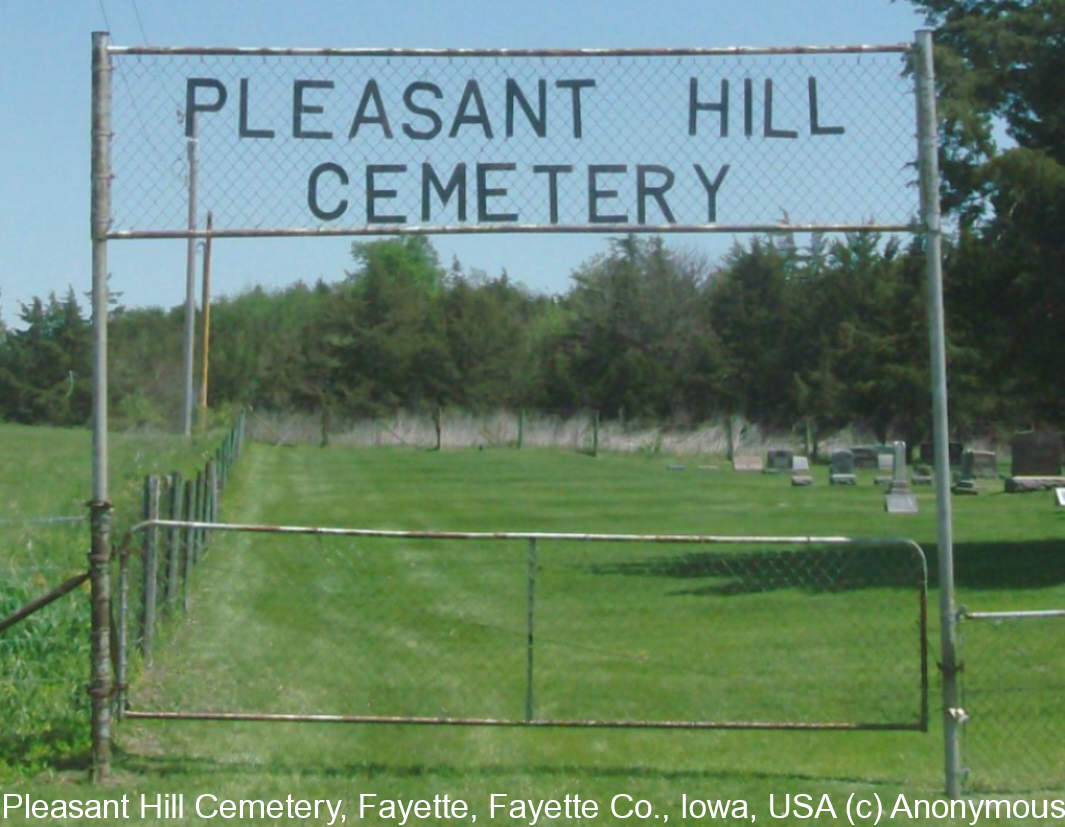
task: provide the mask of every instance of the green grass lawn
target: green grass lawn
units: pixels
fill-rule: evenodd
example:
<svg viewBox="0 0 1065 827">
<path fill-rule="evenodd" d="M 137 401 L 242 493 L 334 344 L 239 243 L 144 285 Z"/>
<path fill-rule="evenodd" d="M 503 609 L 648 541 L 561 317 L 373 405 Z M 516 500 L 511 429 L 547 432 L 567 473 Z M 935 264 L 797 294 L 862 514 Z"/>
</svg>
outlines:
<svg viewBox="0 0 1065 827">
<path fill-rule="evenodd" d="M 547 718 L 914 721 L 919 713 L 918 604 L 912 569 L 894 551 L 842 559 L 834 549 L 543 543 L 536 547 L 534 715 Z M 193 577 L 191 611 L 165 624 L 152 668 L 138 668 L 132 687 L 133 708 L 327 713 L 522 717 L 525 712 L 528 548 L 524 542 L 458 542 L 219 534 Z M 796 815 L 771 820 L 769 794 L 779 815 L 786 794 L 829 794 L 840 808 L 850 794 L 935 797 L 943 786 L 934 644 L 938 635 L 934 590 L 929 596 L 933 725 L 928 732 L 743 732 L 125 721 L 119 726 L 111 792 L 211 793 L 230 798 L 343 798 L 348 821 L 358 821 L 361 792 L 388 798 L 461 797 L 487 822 L 491 793 L 541 800 L 579 794 L 600 804 L 598 823 L 653 823 L 609 814 L 613 795 L 647 799 L 672 822 L 681 820 L 681 797 L 745 800 L 760 822 L 803 823 Z M 918 516 L 887 516 L 871 471 L 856 488 L 828 487 L 824 468 L 812 488 L 791 488 L 786 477 L 701 470 L 688 458 L 684 471 L 667 471 L 668 458 L 503 450 L 448 452 L 250 446 L 227 490 L 222 519 L 240 522 L 439 530 L 908 536 L 925 546 L 934 579 L 935 511 L 931 491 L 921 491 Z M 988 492 L 954 501 L 959 603 L 981 609 L 1065 607 L 1064 518 L 1045 498 Z M 1024 702 L 1039 708 L 1043 732 L 1061 731 L 1063 714 L 1046 702 L 1061 683 L 1060 631 L 1047 627 L 1023 645 L 1046 668 L 1026 674 Z M 33 774 L 15 774 L 18 790 L 43 797 L 89 797 L 83 771 L 52 762 Z M 1051 789 L 1061 775 L 1062 739 L 1046 738 L 1025 745 L 1038 754 L 1027 787 Z M 1000 683 L 1031 660 L 1007 658 L 1018 638 L 980 643 Z M 973 777 L 995 788 L 993 749 L 988 770 Z M 529 823 L 496 811 L 498 823 Z M 392 823 L 371 813 L 364 823 Z M 189 812 L 181 823 L 205 823 Z"/>
<path fill-rule="evenodd" d="M 6 615 L 87 568 L 89 540 L 88 521 L 44 522 L 55 517 L 86 517 L 91 481 L 91 436 L 89 430 L 0 424 L 0 449 L 5 459 L 0 465 L 0 617 Z M 88 583 L 0 636 L 0 781 L 45 767 L 83 764 L 88 742 L 88 699 L 84 689 L 88 674 Z M 202 452 L 217 441 L 218 434 L 207 435 L 190 445 L 180 437 L 126 434 L 111 437 L 110 490 L 114 506 L 114 539 L 139 518 L 142 477 L 149 472 L 176 469 L 188 472 L 202 462 Z"/>
</svg>

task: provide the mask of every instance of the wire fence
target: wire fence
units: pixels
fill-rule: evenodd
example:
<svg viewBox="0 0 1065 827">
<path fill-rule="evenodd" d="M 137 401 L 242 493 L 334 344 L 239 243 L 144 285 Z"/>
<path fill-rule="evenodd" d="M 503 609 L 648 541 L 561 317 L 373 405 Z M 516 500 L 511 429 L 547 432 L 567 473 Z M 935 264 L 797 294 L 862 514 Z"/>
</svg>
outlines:
<svg viewBox="0 0 1065 827">
<path fill-rule="evenodd" d="M 856 541 L 846 538 L 803 538 L 432 532 L 199 523 L 157 519 L 138 528 L 146 535 L 177 530 L 253 533 L 255 541 L 212 562 L 212 578 L 230 583 L 226 613 L 242 605 L 271 605 L 271 628 L 262 634 L 262 651 L 221 652 L 217 634 L 202 629 L 219 607 L 200 607 L 200 639 L 183 653 L 205 669 L 196 679 L 149 687 L 146 699 L 130 698 L 129 718 L 533 726 L 768 729 L 927 729 L 926 566 L 922 550 L 910 541 Z M 268 650 L 300 633 L 301 664 L 281 666 Z"/>
<path fill-rule="evenodd" d="M 192 573 L 208 552 L 209 533 L 203 526 L 220 519 L 222 495 L 232 468 L 242 453 L 246 430 L 246 415 L 242 410 L 233 426 L 201 469 L 187 479 L 177 472 L 145 477 L 143 490 L 142 519 L 194 522 L 202 526 L 194 528 L 171 527 L 167 531 L 149 530 L 138 538 L 143 541 L 135 550 L 128 537 L 120 546 L 117 562 L 117 580 L 112 599 L 115 622 L 114 681 L 114 703 L 117 715 L 121 715 L 126 703 L 132 651 L 137 651 L 141 663 L 148 668 L 153 662 L 157 630 L 165 620 L 172 619 L 189 610 Z"/>
<path fill-rule="evenodd" d="M 600 232 L 619 227 L 674 229 L 876 226 L 913 231 L 916 221 L 913 81 L 904 71 L 909 45 L 790 49 L 510 50 L 172 49 L 109 47 L 115 93 L 112 121 L 114 166 L 111 238 L 187 233 L 186 158 L 196 156 L 198 197 L 214 211 L 216 235 L 349 234 L 432 228 L 465 231 L 581 228 Z"/>
<path fill-rule="evenodd" d="M 964 752 L 968 793 L 1022 793 L 1060 790 L 1060 783 L 1065 774 L 1065 729 L 1062 725 L 1061 706 L 1065 691 L 1062 645 L 1065 640 L 1065 610 L 1022 612 L 963 612 L 961 629 L 965 669 L 963 683 L 964 697 Z"/>
<path fill-rule="evenodd" d="M 89 697 L 86 693 L 87 668 L 90 658 L 90 623 L 86 563 L 89 534 L 86 516 L 59 515 L 46 517 L 6 517 L 0 520 L 0 542 L 4 552 L 0 559 L 0 720 L 0 759 L 22 769 L 79 758 L 88 738 Z M 214 519 L 218 514 L 219 496 L 243 443 L 245 418 L 242 412 L 198 475 L 186 481 L 175 471 L 152 494 L 151 502 L 167 509 L 166 513 L 182 519 Z M 119 617 L 131 600 L 143 607 L 143 595 L 154 591 L 164 596 L 163 606 L 147 617 L 152 629 L 177 612 L 187 594 L 188 570 L 203 553 L 205 536 L 201 531 L 191 536 L 180 535 L 172 553 L 168 545 L 163 568 L 152 582 L 131 580 L 127 558 L 113 569 L 112 616 Z M 109 690 L 117 707 L 123 703 L 130 662 L 123 630 L 117 626 L 110 664 L 114 680 Z"/>
</svg>

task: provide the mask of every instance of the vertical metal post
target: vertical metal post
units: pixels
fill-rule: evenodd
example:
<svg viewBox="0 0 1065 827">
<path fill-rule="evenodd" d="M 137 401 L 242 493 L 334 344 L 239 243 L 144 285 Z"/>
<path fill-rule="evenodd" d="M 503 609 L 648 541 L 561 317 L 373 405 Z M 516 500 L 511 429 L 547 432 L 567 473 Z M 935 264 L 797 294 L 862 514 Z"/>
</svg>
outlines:
<svg viewBox="0 0 1065 827">
<path fill-rule="evenodd" d="M 144 533 L 143 585 L 142 589 L 143 611 L 141 647 L 145 665 L 152 665 L 157 605 L 158 537 L 159 532 L 158 527 L 153 525 Z M 149 476 L 145 482 L 145 498 L 144 519 L 154 520 L 159 518 L 160 495 L 159 477 Z"/>
<path fill-rule="evenodd" d="M 209 459 L 206 466 L 208 503 L 207 508 L 207 521 L 212 522 L 216 521 L 218 517 L 218 488 L 217 465 L 215 459 Z"/>
<path fill-rule="evenodd" d="M 202 520 L 201 501 L 202 503 L 203 472 L 198 470 L 196 476 L 192 482 L 192 489 L 189 519 L 198 522 Z M 190 562 L 194 565 L 199 561 L 202 536 L 200 529 L 196 528 L 191 529 L 192 542 L 190 548 Z"/>
<path fill-rule="evenodd" d="M 591 455 L 594 457 L 598 455 L 599 435 L 600 413 L 597 409 L 593 414 L 592 427 L 592 446 Z"/>
<path fill-rule="evenodd" d="M 956 614 L 952 535 L 947 382 L 945 348 L 945 316 L 942 283 L 942 235 L 939 196 L 938 149 L 932 30 L 919 30 L 916 35 L 916 70 L 920 187 L 922 216 L 925 240 L 928 313 L 932 383 L 934 452 L 937 508 L 937 557 L 938 571 L 946 794 L 952 798 L 960 797 L 961 758 L 960 753 L 960 728 L 963 715 L 959 705 Z"/>
<path fill-rule="evenodd" d="M 208 211 L 206 219 L 206 227 L 207 233 L 204 244 L 201 304 L 201 354 L 199 396 L 198 401 L 199 425 L 202 429 L 207 427 L 207 408 L 209 363 L 210 318 L 210 288 L 211 252 L 213 221 L 213 212 Z"/>
<path fill-rule="evenodd" d="M 125 709 L 128 655 L 129 599 L 129 554 L 127 549 L 121 552 L 119 560 L 118 594 L 118 621 L 114 639 L 115 648 L 114 703 L 114 711 L 117 719 L 121 721 Z"/>
<path fill-rule="evenodd" d="M 185 437 L 191 437 L 193 412 L 193 373 L 194 346 L 196 270 L 195 266 L 196 252 L 196 239 L 190 234 L 196 230 L 197 220 L 197 162 L 198 124 L 195 113 L 191 113 L 192 133 L 187 142 L 187 151 L 189 168 L 188 187 L 188 215 L 187 224 L 190 235 L 187 239 L 186 252 L 186 291 L 184 337 L 184 366 L 183 433 Z"/>
<path fill-rule="evenodd" d="M 535 607 L 535 586 L 537 559 L 537 548 L 535 539 L 530 539 L 528 549 L 527 574 L 527 639 L 525 713 L 525 721 L 533 721 L 534 711 L 534 692 L 533 688 L 534 666 L 534 629 Z"/>
<path fill-rule="evenodd" d="M 173 526 L 168 532 L 167 564 L 166 569 L 165 600 L 168 611 L 172 611 L 177 598 L 181 530 Z M 181 503 L 183 487 L 180 473 L 172 472 L 168 479 L 169 502 L 168 500 L 169 519 L 177 521 L 181 519 Z"/>
<path fill-rule="evenodd" d="M 110 219 L 111 145 L 111 76 L 108 49 L 109 35 L 105 32 L 94 32 L 92 36 L 91 129 L 91 206 L 93 358 L 92 489 L 90 504 L 91 545 L 88 557 L 91 592 L 91 668 L 88 689 L 91 700 L 91 779 L 98 783 L 108 776 L 110 767 L 110 590 L 109 573 L 110 551 L 110 508 L 108 488 L 107 401 L 107 316 L 108 308 L 107 235 Z"/>
<path fill-rule="evenodd" d="M 186 527 L 182 529 L 183 539 L 183 554 L 181 560 L 182 610 L 187 613 L 189 609 L 189 581 L 195 552 L 194 547 L 194 542 L 195 531 L 190 527 Z M 179 494 L 181 498 L 181 515 L 179 519 L 186 522 L 193 519 L 193 502 L 194 498 L 193 479 L 185 480 Z"/>
</svg>

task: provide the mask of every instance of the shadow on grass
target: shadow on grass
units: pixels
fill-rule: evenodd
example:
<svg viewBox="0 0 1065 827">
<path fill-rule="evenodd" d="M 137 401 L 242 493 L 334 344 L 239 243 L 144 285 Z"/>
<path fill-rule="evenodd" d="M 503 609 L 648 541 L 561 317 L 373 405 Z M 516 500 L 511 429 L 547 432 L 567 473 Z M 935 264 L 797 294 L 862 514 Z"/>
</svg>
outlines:
<svg viewBox="0 0 1065 827">
<path fill-rule="evenodd" d="M 257 782 L 272 776 L 287 784 L 295 773 L 307 777 L 342 780 L 392 778 L 403 779 L 433 777 L 463 781 L 472 778 L 496 778 L 514 776 L 572 779 L 658 779 L 668 781 L 692 780 L 798 782 L 822 783 L 827 782 L 895 785 L 904 783 L 904 779 L 869 779 L 856 776 L 812 773 L 753 771 L 749 769 L 693 768 L 678 769 L 665 766 L 609 766 L 590 764 L 460 763 L 430 763 L 392 764 L 376 761 L 360 761 L 314 766 L 303 764 L 293 766 L 245 761 L 228 761 L 198 756 L 147 756 L 118 750 L 114 757 L 121 771 L 146 778 L 153 776 L 173 778 L 206 775 L 217 778 L 227 775 L 255 778 Z"/>
<path fill-rule="evenodd" d="M 1065 537 L 1058 539 L 1018 542 L 964 543 L 954 546 L 955 582 L 958 587 L 988 589 L 1027 589 L 1046 588 L 1065 584 Z M 936 579 L 935 550 L 933 545 L 928 551 L 931 578 Z"/>
<path fill-rule="evenodd" d="M 797 589 L 814 592 L 844 591 L 865 588 L 901 587 L 913 588 L 922 582 L 924 569 L 918 552 L 911 547 L 899 545 L 864 545 L 858 546 L 809 547 L 798 550 L 699 551 L 622 563 L 593 566 L 589 568 L 595 574 L 644 576 L 685 580 L 708 580 L 714 581 L 672 591 L 673 595 L 703 595 L 724 596 L 756 593 L 784 589 Z"/>
<path fill-rule="evenodd" d="M 713 581 L 669 592 L 676 595 L 740 595 L 783 589 L 796 589 L 813 592 L 844 591 L 865 588 L 912 588 L 919 583 L 924 573 L 916 552 L 896 544 L 877 545 L 812 547 L 795 550 L 702 551 L 655 557 L 637 561 L 593 566 L 587 570 L 600 575 L 624 575 Z M 956 587 L 962 588 L 999 589 L 1036 589 L 1065 585 L 1065 538 L 1019 542 L 961 543 L 954 546 Z M 936 545 L 925 548 L 930 586 L 937 582 Z"/>
</svg>

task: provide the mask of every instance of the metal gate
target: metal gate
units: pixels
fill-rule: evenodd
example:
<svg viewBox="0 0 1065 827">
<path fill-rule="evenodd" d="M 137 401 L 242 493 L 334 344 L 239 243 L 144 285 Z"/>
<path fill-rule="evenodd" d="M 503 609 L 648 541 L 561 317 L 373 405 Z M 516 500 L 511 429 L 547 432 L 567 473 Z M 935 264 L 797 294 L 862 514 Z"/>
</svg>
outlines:
<svg viewBox="0 0 1065 827">
<path fill-rule="evenodd" d="M 163 545 L 182 532 L 235 532 L 334 539 L 338 555 L 348 560 L 357 547 L 371 559 L 419 552 L 417 580 L 432 580 L 449 565 L 507 566 L 508 599 L 486 609 L 449 605 L 445 613 L 462 626 L 471 611 L 484 640 L 468 684 L 436 714 L 357 685 L 397 673 L 400 686 L 428 682 L 432 673 L 447 672 L 449 656 L 461 672 L 467 670 L 472 645 L 448 645 L 449 629 L 418 625 L 418 635 L 438 647 L 430 664 L 389 640 L 402 622 L 404 583 L 370 578 L 376 586 L 351 598 L 352 631 L 321 630 L 338 647 L 358 648 L 375 629 L 386 629 L 384 655 L 378 641 L 352 683 L 357 707 L 327 712 L 313 710 L 139 708 L 134 697 L 124 717 L 135 719 L 689 729 L 926 730 L 928 725 L 927 574 L 924 552 L 913 540 L 815 537 L 401 531 L 324 527 L 251 525 L 154 519 L 136 526 L 144 541 L 144 560 L 166 557 Z M 509 687 L 513 696 L 486 710 L 473 681 Z M 648 684 L 638 706 L 610 705 L 619 688 Z M 576 624 L 592 632 L 577 639 L 567 631 Z M 133 623 L 129 611 L 119 619 L 125 633 Z M 681 590 L 671 585 L 679 578 L 697 585 Z M 136 641 L 140 636 L 134 628 L 118 639 Z"/>
</svg>

